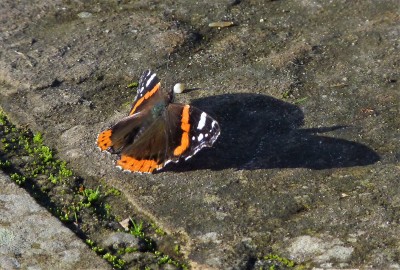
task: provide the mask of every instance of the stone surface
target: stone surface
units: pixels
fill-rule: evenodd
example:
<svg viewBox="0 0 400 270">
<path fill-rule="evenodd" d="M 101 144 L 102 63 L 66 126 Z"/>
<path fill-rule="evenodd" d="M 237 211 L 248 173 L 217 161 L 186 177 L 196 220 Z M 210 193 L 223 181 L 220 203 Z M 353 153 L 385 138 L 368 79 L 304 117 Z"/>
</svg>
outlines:
<svg viewBox="0 0 400 270">
<path fill-rule="evenodd" d="M 288 252 L 292 258 L 297 261 L 302 261 L 313 260 L 318 263 L 323 263 L 329 261 L 347 262 L 350 259 L 354 249 L 350 247 L 343 246 L 343 242 L 338 239 L 322 239 L 306 235 L 294 238 L 287 248 Z"/>
<path fill-rule="evenodd" d="M 102 245 L 106 247 L 112 247 L 116 250 L 119 248 L 123 248 L 130 247 L 135 248 L 139 250 L 139 239 L 128 233 L 121 232 L 117 232 L 111 235 L 103 241 Z"/>
<path fill-rule="evenodd" d="M 0 269 L 112 269 L 105 261 L 89 249 L 87 245 L 46 210 L 35 202 L 26 191 L 12 182 L 10 178 L 0 171 L 0 213 Z"/>
<path fill-rule="evenodd" d="M 261 0 L 239 1 L 71 1 L 35 1 L 28 4 L 7 0 L 2 2 L 0 32 L 0 105 L 11 117 L 14 122 L 44 133 L 45 139 L 82 176 L 103 178 L 126 194 L 131 202 L 169 232 L 180 232 L 186 235 L 187 245 L 181 248 L 195 268 L 227 269 L 244 265 L 251 267 L 259 256 L 270 253 L 281 254 L 316 267 L 342 267 L 386 268 L 397 264 L 400 249 L 399 174 L 400 144 L 399 135 L 400 123 L 399 68 L 400 8 L 397 0 L 375 1 L 269 1 Z M 186 84 L 188 89 L 201 88 L 176 97 L 179 102 L 193 104 L 213 115 L 220 123 L 222 134 L 212 149 L 204 150 L 187 162 L 167 167 L 165 171 L 155 175 L 124 174 L 114 167 L 112 157 L 99 153 L 94 143 L 99 132 L 125 115 L 136 93 L 125 86 L 138 79 L 142 71 L 148 68 L 156 69 L 165 87 L 171 87 L 178 82 Z M 307 236 L 316 243 L 322 239 L 334 239 L 342 244 L 317 249 L 303 256 L 288 247 Z M 208 28 L 209 22 L 234 21 L 234 26 L 227 28 Z"/>
</svg>

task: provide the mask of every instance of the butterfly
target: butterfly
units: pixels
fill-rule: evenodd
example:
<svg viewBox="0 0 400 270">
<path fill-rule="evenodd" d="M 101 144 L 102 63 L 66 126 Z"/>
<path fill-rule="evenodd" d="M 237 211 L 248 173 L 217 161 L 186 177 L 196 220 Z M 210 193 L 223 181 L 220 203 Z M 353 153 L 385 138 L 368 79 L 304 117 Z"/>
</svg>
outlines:
<svg viewBox="0 0 400 270">
<path fill-rule="evenodd" d="M 144 173 L 152 173 L 162 168 L 170 162 L 177 162 L 183 159 L 187 160 L 204 147 L 211 147 L 220 134 L 220 127 L 217 121 L 201 110 L 190 105 L 173 103 L 174 97 L 173 91 L 162 91 L 160 81 L 155 73 L 147 69 L 140 78 L 136 96 L 127 117 L 123 118 L 110 128 L 101 132 L 97 139 L 97 145 L 101 151 L 107 151 L 113 154 L 118 154 L 117 167 L 126 171 Z"/>
</svg>

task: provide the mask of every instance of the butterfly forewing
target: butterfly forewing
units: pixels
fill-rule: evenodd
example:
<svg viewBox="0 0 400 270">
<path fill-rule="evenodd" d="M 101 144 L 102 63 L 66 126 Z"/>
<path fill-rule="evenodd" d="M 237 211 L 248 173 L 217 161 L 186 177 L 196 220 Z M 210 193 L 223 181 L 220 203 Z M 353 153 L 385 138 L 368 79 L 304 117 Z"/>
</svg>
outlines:
<svg viewBox="0 0 400 270">
<path fill-rule="evenodd" d="M 135 98 L 131 109 L 129 115 L 140 112 L 141 110 L 150 109 L 158 102 L 162 102 L 169 103 L 169 98 L 166 94 L 161 91 L 160 86 L 160 81 L 156 75 L 156 74 L 147 69 L 142 75 L 139 81 L 138 89 L 137 90 L 137 94 Z"/>
<path fill-rule="evenodd" d="M 170 134 L 169 137 L 169 145 L 175 146 L 170 153 L 176 158 L 176 157 L 188 159 L 204 147 L 210 147 L 220 134 L 220 128 L 217 122 L 209 115 L 193 106 L 180 104 L 171 103 L 168 107 L 168 115 L 167 128 Z M 176 136 L 176 134 L 180 134 L 180 136 Z"/>
</svg>

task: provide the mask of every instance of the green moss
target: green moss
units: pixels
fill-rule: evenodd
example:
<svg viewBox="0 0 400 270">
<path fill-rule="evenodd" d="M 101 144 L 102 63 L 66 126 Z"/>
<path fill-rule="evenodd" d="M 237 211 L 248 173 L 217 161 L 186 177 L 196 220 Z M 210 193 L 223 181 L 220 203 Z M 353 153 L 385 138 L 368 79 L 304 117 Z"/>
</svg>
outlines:
<svg viewBox="0 0 400 270">
<path fill-rule="evenodd" d="M 274 264 L 270 266 L 269 269 L 280 269 L 281 267 L 288 268 L 292 268 L 295 266 L 295 262 L 286 258 L 280 256 L 275 254 L 269 254 L 263 257 L 263 259 L 267 261 L 269 261 Z"/>
<path fill-rule="evenodd" d="M 26 177 L 22 175 L 17 173 L 14 173 L 10 175 L 10 178 L 14 181 L 19 185 L 21 185 L 25 183 L 26 179 Z"/>
<path fill-rule="evenodd" d="M 160 257 L 157 263 L 160 265 L 166 264 L 168 263 L 172 263 L 172 259 L 167 255 L 164 255 Z"/>
<path fill-rule="evenodd" d="M 153 223 L 151 223 L 151 227 L 154 229 L 156 234 L 160 236 L 163 236 L 167 234 L 159 227 L 155 224 Z"/>
<path fill-rule="evenodd" d="M 100 193 L 99 188 L 98 186 L 96 190 L 94 190 L 89 188 L 85 189 L 84 188 L 83 194 L 86 198 L 88 202 L 92 203 L 97 202 L 100 198 L 101 194 Z"/>
<path fill-rule="evenodd" d="M 111 208 L 112 208 L 110 204 L 106 203 L 104 205 L 105 212 L 106 210 L 106 215 L 109 216 L 110 216 L 111 212 Z"/>
<path fill-rule="evenodd" d="M 85 241 L 87 245 L 88 244 L 91 248 L 92 247 L 95 245 L 94 241 L 90 239 L 86 239 Z"/>
<path fill-rule="evenodd" d="M 298 99 L 293 102 L 293 104 L 299 104 L 303 103 L 307 101 L 308 97 L 305 97 Z"/>
<path fill-rule="evenodd" d="M 23 129 L 19 129 L 9 122 L 4 112 L 0 110 L 0 121 L 2 124 L 0 127 L 0 132 L 3 136 L 1 140 L 0 149 L 4 151 L 7 155 L 14 156 L 27 156 L 31 157 L 20 170 L 22 176 L 17 179 L 16 175 L 12 176 L 22 184 L 28 179 L 36 179 L 40 174 L 47 176 L 51 183 L 56 184 L 67 178 L 72 176 L 73 174 L 71 170 L 67 169 L 65 162 L 62 162 L 55 159 L 54 154 L 50 147 L 43 144 L 43 138 L 41 133 L 32 134 L 29 130 Z M 3 163 L 5 164 L 0 164 L 0 166 L 10 166 L 10 163 Z"/>
<path fill-rule="evenodd" d="M 64 161 L 62 162 L 60 162 L 59 167 L 59 171 L 58 171 L 60 176 L 63 177 L 68 178 L 66 177 L 71 177 L 73 174 L 72 170 L 69 170 L 66 166 L 66 162 Z"/>
<path fill-rule="evenodd" d="M 180 254 L 181 248 L 179 247 L 181 246 L 177 244 L 177 245 L 174 246 L 174 251 L 176 254 Z"/>
<path fill-rule="evenodd" d="M 34 148 L 35 154 L 36 152 L 43 161 L 46 164 L 53 160 L 53 154 L 51 150 L 48 146 L 43 145 L 39 145 L 41 146 Z"/>
<path fill-rule="evenodd" d="M 176 267 L 180 269 L 188 269 L 188 266 L 185 264 L 179 262 L 175 260 L 169 256 L 157 251 L 156 250 L 155 255 L 158 259 L 157 264 L 160 265 L 170 264 L 175 266 Z"/>
<path fill-rule="evenodd" d="M 132 253 L 137 251 L 137 249 L 136 248 L 128 247 L 126 248 L 125 249 L 125 253 Z"/>
<path fill-rule="evenodd" d="M 9 160 L 1 161 L 0 159 L 0 169 L 7 169 L 11 167 L 11 162 Z"/>
<path fill-rule="evenodd" d="M 282 94 L 282 98 L 284 99 L 288 99 L 292 96 L 293 92 L 291 89 L 287 91 Z"/>
<path fill-rule="evenodd" d="M 88 246 L 95 252 L 98 254 L 103 255 L 104 253 L 104 249 L 96 245 L 94 241 L 90 239 L 86 239 L 85 241 Z"/>
<path fill-rule="evenodd" d="M 47 178 L 54 184 L 57 184 L 58 180 L 58 178 L 52 174 L 49 174 L 51 175 Z"/>
<path fill-rule="evenodd" d="M 7 124 L 7 120 L 6 116 L 2 110 L 0 108 L 0 125 L 5 125 Z"/>
<path fill-rule="evenodd" d="M 110 187 L 105 193 L 106 196 L 111 195 L 117 196 L 121 195 L 121 191 L 120 191 L 117 189 L 113 187 Z"/>
<path fill-rule="evenodd" d="M 126 87 L 130 88 L 134 88 L 138 86 L 138 82 L 133 82 L 127 85 L 129 86 Z"/>
<path fill-rule="evenodd" d="M 42 136 L 40 132 L 37 132 L 33 137 L 33 143 L 38 145 L 42 145 L 43 144 L 43 140 Z"/>
<path fill-rule="evenodd" d="M 125 261 L 121 259 L 116 256 L 109 253 L 107 253 L 103 255 L 103 258 L 110 262 L 113 266 L 115 268 L 119 269 L 123 268 L 126 263 Z"/>
</svg>

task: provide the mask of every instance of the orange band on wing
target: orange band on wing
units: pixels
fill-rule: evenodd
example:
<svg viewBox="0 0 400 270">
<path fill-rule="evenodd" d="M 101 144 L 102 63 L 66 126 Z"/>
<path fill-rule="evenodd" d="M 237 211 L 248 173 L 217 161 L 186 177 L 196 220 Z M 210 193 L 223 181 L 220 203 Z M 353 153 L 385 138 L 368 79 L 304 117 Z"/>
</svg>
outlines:
<svg viewBox="0 0 400 270">
<path fill-rule="evenodd" d="M 148 160 L 142 159 L 144 160 L 138 160 L 132 157 L 124 155 L 122 155 L 120 160 L 117 161 L 117 166 L 119 166 L 124 170 L 128 170 L 134 172 L 139 172 L 152 173 L 153 171 L 162 167 L 162 164 L 158 164 L 155 160 Z"/>
<path fill-rule="evenodd" d="M 141 105 L 143 102 L 145 100 L 149 98 L 157 92 L 160 86 L 160 82 L 156 84 L 152 90 L 147 92 L 146 94 L 137 101 L 135 105 L 131 110 L 129 114 L 130 115 L 131 115 L 136 111 L 137 107 Z"/>
<path fill-rule="evenodd" d="M 189 105 L 185 105 L 182 112 L 181 127 L 181 128 L 183 132 L 181 139 L 181 144 L 177 147 L 174 150 L 174 155 L 177 156 L 181 155 L 182 153 L 188 149 L 189 145 L 189 132 L 190 128 L 189 119 L 189 110 L 190 106 Z"/>
<path fill-rule="evenodd" d="M 111 128 L 100 133 L 97 140 L 97 144 L 99 148 L 103 151 L 106 150 L 112 146 L 113 144 L 111 140 L 112 131 Z"/>
</svg>

